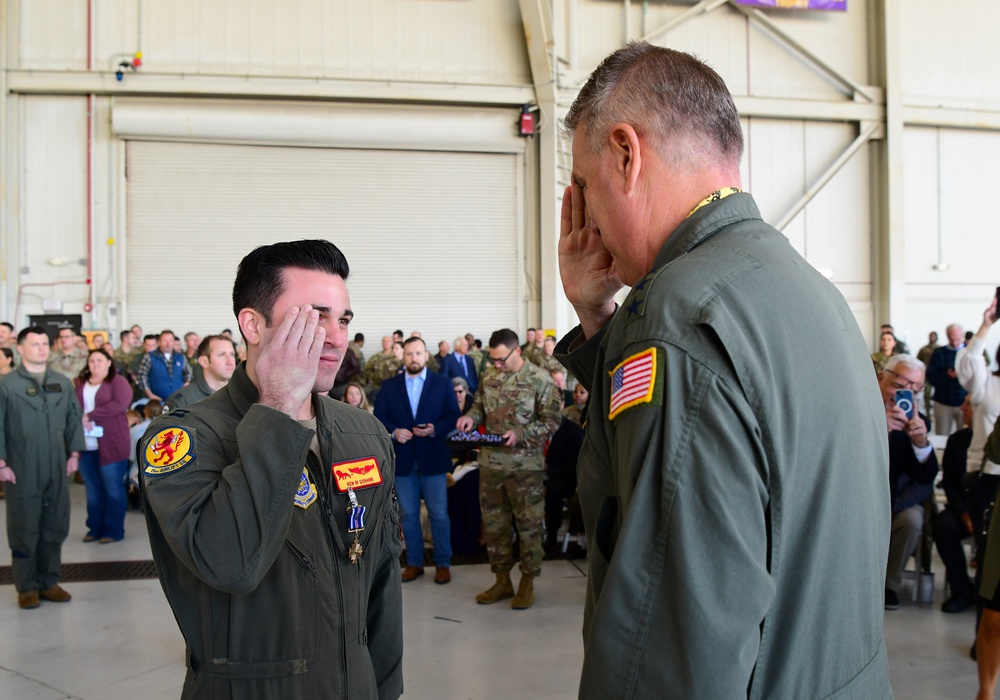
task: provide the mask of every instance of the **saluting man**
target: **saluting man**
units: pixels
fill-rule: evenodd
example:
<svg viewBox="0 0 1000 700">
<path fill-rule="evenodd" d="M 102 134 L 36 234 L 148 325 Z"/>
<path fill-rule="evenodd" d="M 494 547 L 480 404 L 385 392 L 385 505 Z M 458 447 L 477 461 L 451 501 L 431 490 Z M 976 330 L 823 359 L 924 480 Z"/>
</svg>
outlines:
<svg viewBox="0 0 1000 700">
<path fill-rule="evenodd" d="M 327 397 L 347 347 L 347 331 L 353 315 L 345 282 L 350 270 L 341 251 L 325 240 L 280 243 L 255 249 L 239 264 L 232 302 L 249 353 L 226 386 L 200 402 L 173 411 L 155 420 L 139 442 L 138 453 L 151 547 L 161 583 L 187 644 L 187 673 L 182 698 L 397 698 L 402 692 L 402 653 L 400 555 L 402 544 L 393 489 L 395 470 L 393 450 L 386 429 L 370 414 Z"/>
<path fill-rule="evenodd" d="M 50 350 L 48 336 L 43 328 L 35 326 L 23 329 L 17 336 L 22 363 L 0 381 L 0 482 L 4 482 L 8 539 L 12 555 L 12 570 L 20 608 L 38 608 L 41 598 L 54 602 L 68 602 L 72 596 L 59 586 L 62 544 L 68 535 L 70 503 L 66 476 L 77 471 L 79 454 L 85 447 L 82 425 L 82 411 L 68 379 L 47 365 Z"/>
</svg>

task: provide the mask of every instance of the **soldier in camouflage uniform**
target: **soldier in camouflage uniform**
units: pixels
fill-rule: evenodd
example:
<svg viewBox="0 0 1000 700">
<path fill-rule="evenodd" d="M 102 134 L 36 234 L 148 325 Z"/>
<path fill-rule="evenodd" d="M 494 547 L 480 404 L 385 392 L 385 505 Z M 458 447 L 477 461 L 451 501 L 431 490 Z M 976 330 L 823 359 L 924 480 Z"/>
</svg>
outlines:
<svg viewBox="0 0 1000 700">
<path fill-rule="evenodd" d="M 393 341 L 391 336 L 383 336 L 382 341 L 382 352 L 373 356 L 366 364 L 364 370 L 365 381 L 368 388 L 369 400 L 374 402 L 374 397 L 384 380 L 398 373 L 401 363 L 393 354 Z"/>
<path fill-rule="evenodd" d="M 561 396 L 547 373 L 521 358 L 517 335 L 510 328 L 494 332 L 490 340 L 489 356 L 492 366 L 484 373 L 472 409 L 457 422 L 458 429 L 466 433 L 484 422 L 488 433 L 502 435 L 504 443 L 483 448 L 480 453 L 480 497 L 492 570 L 497 577 L 494 586 L 477 596 L 477 602 L 487 604 L 513 597 L 511 608 L 524 610 L 533 604 L 533 578 L 539 575 L 543 554 L 541 530 L 544 516 L 543 447 L 560 424 Z M 522 577 L 516 597 L 509 574 L 513 562 L 511 517 L 516 520 L 520 545 Z"/>
<path fill-rule="evenodd" d="M 67 326 L 59 329 L 56 343 L 52 350 L 48 360 L 48 368 L 66 377 L 72 381 L 77 378 L 84 367 L 86 367 L 89 354 L 87 350 L 77 347 L 77 334 L 73 328 Z"/>
</svg>

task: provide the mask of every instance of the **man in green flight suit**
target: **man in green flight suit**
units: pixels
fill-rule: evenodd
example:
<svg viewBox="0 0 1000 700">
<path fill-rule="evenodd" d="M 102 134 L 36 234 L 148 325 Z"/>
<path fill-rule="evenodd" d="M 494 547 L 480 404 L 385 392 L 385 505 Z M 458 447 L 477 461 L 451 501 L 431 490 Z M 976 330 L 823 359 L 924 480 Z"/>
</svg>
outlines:
<svg viewBox="0 0 1000 700">
<path fill-rule="evenodd" d="M 225 386 L 231 378 L 236 366 L 236 354 L 235 343 L 230 339 L 220 335 L 209 335 L 200 341 L 196 354 L 196 361 L 200 371 L 195 374 L 192 382 L 176 391 L 168 397 L 163 407 L 164 413 L 204 399 Z"/>
<path fill-rule="evenodd" d="M 50 350 L 48 336 L 43 328 L 35 326 L 23 329 L 17 336 L 22 363 L 0 381 L 0 482 L 4 482 L 7 505 L 6 511 L 8 540 L 12 555 L 12 570 L 20 608 L 38 608 L 41 599 L 57 602 L 69 602 L 70 596 L 59 584 L 62 544 L 68 535 L 70 503 L 66 476 L 77 471 L 79 452 L 85 448 L 81 409 L 69 380 L 47 365 Z"/>
<path fill-rule="evenodd" d="M 353 315 L 345 282 L 350 270 L 342 252 L 326 240 L 280 243 L 255 249 L 239 264 L 232 302 L 249 353 L 226 386 L 198 403 L 174 410 L 152 422 L 136 449 L 152 552 L 163 588 L 187 643 L 187 674 L 182 695 L 184 699 L 246 698 L 304 700 L 323 697 L 395 699 L 402 693 L 401 538 L 394 494 L 395 455 L 386 430 L 374 416 L 327 397 L 347 347 L 347 332 Z"/>
<path fill-rule="evenodd" d="M 563 287 L 581 322 L 558 345 L 556 354 L 591 393 L 586 435 L 578 466 L 579 493 L 587 533 L 590 571 L 584 619 L 584 653 L 580 698 L 891 698 L 883 633 L 884 571 L 890 520 L 885 412 L 864 340 L 843 295 L 794 250 L 786 237 L 763 221 L 752 197 L 739 189 L 743 137 L 739 114 L 722 78 L 702 62 L 685 53 L 636 41 L 606 57 L 582 89 L 564 121 L 573 139 L 572 184 L 564 194 L 558 254 Z M 619 309 L 613 297 L 625 284 L 632 288 Z"/>
<path fill-rule="evenodd" d="M 477 602 L 488 605 L 513 596 L 511 608 L 525 609 L 534 605 L 533 579 L 540 575 L 543 552 L 541 531 L 544 518 L 544 446 L 561 422 L 561 395 L 548 373 L 523 359 L 516 333 L 508 328 L 494 332 L 489 343 L 490 366 L 483 374 L 472 408 L 456 422 L 459 431 L 468 432 L 484 422 L 488 433 L 503 436 L 503 443 L 482 448 L 480 452 L 480 498 L 491 568 L 496 577 L 495 585 L 477 596 Z M 509 573 L 514 564 L 512 519 L 516 521 L 520 548 L 522 576 L 515 596 Z"/>
</svg>

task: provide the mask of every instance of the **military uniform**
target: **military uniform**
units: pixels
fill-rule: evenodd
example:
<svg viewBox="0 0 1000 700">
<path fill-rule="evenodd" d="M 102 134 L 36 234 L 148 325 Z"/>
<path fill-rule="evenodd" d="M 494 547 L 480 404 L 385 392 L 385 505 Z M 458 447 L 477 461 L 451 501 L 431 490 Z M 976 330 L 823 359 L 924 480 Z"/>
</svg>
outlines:
<svg viewBox="0 0 1000 700">
<path fill-rule="evenodd" d="M 133 367 L 137 367 L 139 359 L 143 353 L 142 348 L 134 348 L 130 351 L 126 352 L 120 347 L 113 351 L 112 358 L 118 373 L 128 377 L 133 371 Z"/>
<path fill-rule="evenodd" d="M 561 395 L 548 373 L 525 361 L 517 373 L 502 373 L 494 367 L 488 368 L 482 378 L 472 407 L 467 414 L 478 425 L 485 421 L 487 433 L 502 434 L 513 428 L 517 436 L 515 447 L 493 446 L 483 447 L 480 452 L 480 499 L 492 572 L 508 572 L 514 565 L 512 541 L 511 518 L 515 518 L 519 535 L 522 573 L 539 576 L 543 554 L 541 531 L 544 514 L 544 445 L 560 425 Z"/>
<path fill-rule="evenodd" d="M 177 390 L 167 398 L 163 406 L 163 413 L 197 402 L 215 393 L 207 384 L 203 376 L 196 379 L 189 384 Z"/>
<path fill-rule="evenodd" d="M 48 361 L 48 367 L 53 370 L 63 375 L 71 381 L 77 378 L 82 370 L 87 366 L 89 351 L 74 347 L 69 353 L 65 353 L 59 348 L 52 348 Z"/>
<path fill-rule="evenodd" d="M 355 341 L 350 341 L 348 344 L 348 349 L 354 354 L 358 361 L 359 366 L 364 367 L 365 365 L 365 361 L 364 354 L 360 346 L 359 347 Z"/>
<path fill-rule="evenodd" d="M 590 549 L 580 698 L 891 698 L 883 633 L 883 576 L 889 539 L 890 507 L 885 414 L 865 343 L 844 297 L 794 250 L 785 236 L 765 223 L 749 194 L 736 193 L 697 209 L 669 235 L 649 274 L 636 282 L 622 306 L 600 332 L 584 340 L 578 327 L 559 343 L 557 354 L 590 392 L 586 434 L 578 465 L 579 492 Z"/>
<path fill-rule="evenodd" d="M 82 425 L 82 411 L 68 379 L 49 368 L 40 384 L 22 365 L 0 380 L 0 456 L 14 472 L 17 484 L 5 483 L 8 540 L 13 559 L 12 570 L 17 592 L 48 590 L 59 581 L 61 546 L 68 534 L 70 503 L 67 483 L 66 464 L 70 452 L 82 452 L 85 448 Z"/>
<path fill-rule="evenodd" d="M 365 366 L 364 372 L 366 383 L 374 390 L 380 388 L 382 382 L 398 373 L 402 363 L 391 354 L 387 355 L 380 353 L 370 359 Z"/>
<path fill-rule="evenodd" d="M 393 448 L 384 427 L 370 414 L 319 395 L 313 396 L 318 431 L 310 429 L 275 409 L 257 403 L 259 395 L 241 363 L 227 386 L 196 405 L 176 410 L 155 420 L 140 441 L 137 453 L 151 546 L 161 583 L 187 644 L 187 674 L 181 698 L 218 698 L 308 700 L 315 698 L 397 698 L 402 692 L 402 653 L 400 555 L 402 545 L 393 487 L 395 468 Z M 349 534 L 349 495 L 339 490 L 342 483 L 355 484 L 357 504 L 366 508 L 362 531 Z M 355 540 L 362 551 L 355 565 L 350 555 Z M 317 441 L 321 460 L 309 447 Z"/>
</svg>

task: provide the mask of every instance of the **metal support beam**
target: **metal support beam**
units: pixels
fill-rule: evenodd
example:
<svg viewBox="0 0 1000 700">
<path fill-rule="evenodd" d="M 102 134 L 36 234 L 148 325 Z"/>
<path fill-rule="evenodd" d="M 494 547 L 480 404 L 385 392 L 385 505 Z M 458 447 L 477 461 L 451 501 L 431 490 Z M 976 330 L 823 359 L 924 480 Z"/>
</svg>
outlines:
<svg viewBox="0 0 1000 700">
<path fill-rule="evenodd" d="M 843 74 L 815 55 L 784 32 L 766 15 L 758 9 L 741 5 L 735 0 L 727 0 L 728 4 L 733 8 L 747 16 L 751 21 L 759 25 L 777 39 L 799 54 L 840 84 L 842 91 L 849 97 L 859 96 L 870 102 L 875 102 L 874 98 L 860 85 Z"/>
<path fill-rule="evenodd" d="M 535 90 L 530 86 L 501 86 L 449 83 L 332 80 L 295 78 L 274 78 L 250 76 L 210 76 L 144 73 L 126 76 L 119 82 L 113 72 L 101 72 L 13 70 L 7 74 L 7 88 L 11 93 L 54 95 L 89 95 L 197 97 L 218 97 L 256 99 L 371 101 L 378 102 L 496 106 L 518 106 L 535 100 Z"/>
<path fill-rule="evenodd" d="M 727 0 L 699 0 L 701 1 L 671 20 L 644 35 L 641 40 L 649 42 L 694 17 L 711 12 L 729 1 Z"/>
<path fill-rule="evenodd" d="M 902 106 L 903 123 L 908 126 L 936 127 L 996 131 L 1000 130 L 1000 111 L 971 110 L 967 109 L 953 109 L 942 107 L 930 107 Z"/>
<path fill-rule="evenodd" d="M 880 131 L 882 124 L 875 123 L 867 125 L 853 142 L 831 164 L 817 179 L 775 226 L 779 230 L 783 230 L 805 207 L 852 157 Z"/>
<path fill-rule="evenodd" d="M 874 271 L 874 279 L 878 280 L 874 311 L 879 323 L 904 318 L 906 276 L 904 213 L 905 209 L 904 188 L 904 130 L 902 39 L 902 0 L 883 0 L 883 54 L 886 91 L 886 133 L 883 181 L 885 229 L 875 229 L 875 244 L 879 263 Z"/>
</svg>

